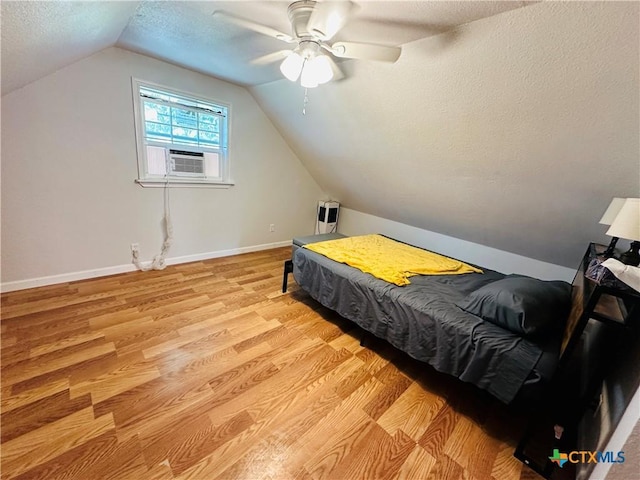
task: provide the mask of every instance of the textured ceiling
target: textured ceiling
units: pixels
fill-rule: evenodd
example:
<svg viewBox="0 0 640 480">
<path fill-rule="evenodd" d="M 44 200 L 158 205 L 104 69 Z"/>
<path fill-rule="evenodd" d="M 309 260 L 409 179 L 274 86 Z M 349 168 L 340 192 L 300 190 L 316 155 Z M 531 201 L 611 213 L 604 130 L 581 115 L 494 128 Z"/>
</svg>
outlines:
<svg viewBox="0 0 640 480">
<path fill-rule="evenodd" d="M 451 32 L 405 44 L 401 58 L 394 65 L 352 61 L 347 79 L 309 90 L 305 116 L 302 112 L 304 89 L 286 80 L 249 88 L 321 187 L 347 208 L 563 266 L 575 267 L 589 241 L 609 242 L 598 221 L 613 197 L 640 197 L 640 2 L 544 2 L 467 24 Z"/>
<path fill-rule="evenodd" d="M 10 92 L 104 48 L 115 44 L 127 24 L 135 13 L 139 2 L 83 2 L 61 1 L 52 2 L 2 1 L 0 5 L 1 21 L 1 40 L 2 94 Z"/>
<path fill-rule="evenodd" d="M 114 45 L 242 85 L 256 85 L 282 78 L 277 64 L 253 65 L 251 60 L 291 46 L 277 40 L 229 23 L 223 19 L 212 15 L 215 10 L 224 10 L 270 26 L 287 33 L 291 30 L 287 15 L 288 1 L 229 1 L 225 2 L 153 1 L 134 2 L 118 1 L 35 1 L 2 1 L 0 5 L 2 16 L 2 94 L 12 91 L 92 53 Z M 369 1 L 360 1 L 358 10 L 334 39 L 393 45 L 400 45 L 448 30 L 455 26 L 523 6 L 530 2 Z"/>
</svg>

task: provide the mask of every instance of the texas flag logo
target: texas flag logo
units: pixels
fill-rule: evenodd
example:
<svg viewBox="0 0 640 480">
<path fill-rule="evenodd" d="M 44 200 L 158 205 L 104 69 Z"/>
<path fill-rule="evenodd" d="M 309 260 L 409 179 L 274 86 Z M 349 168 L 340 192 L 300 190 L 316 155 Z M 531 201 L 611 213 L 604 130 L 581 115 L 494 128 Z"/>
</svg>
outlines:
<svg viewBox="0 0 640 480">
<path fill-rule="evenodd" d="M 559 467 L 563 467 L 563 466 L 568 460 L 568 455 L 565 453 L 560 453 L 558 449 L 554 449 L 553 452 L 553 456 L 548 457 L 551 461 L 557 463 Z"/>
</svg>

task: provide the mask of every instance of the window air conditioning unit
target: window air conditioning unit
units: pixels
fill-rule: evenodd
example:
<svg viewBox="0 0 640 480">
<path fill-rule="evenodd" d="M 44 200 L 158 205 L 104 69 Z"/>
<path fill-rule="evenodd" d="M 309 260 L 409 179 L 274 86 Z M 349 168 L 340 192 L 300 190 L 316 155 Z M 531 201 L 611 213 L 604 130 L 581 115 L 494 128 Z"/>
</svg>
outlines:
<svg viewBox="0 0 640 480">
<path fill-rule="evenodd" d="M 169 149 L 169 175 L 195 177 L 205 177 L 205 155 L 201 152 L 193 152 L 182 150 Z"/>
<path fill-rule="evenodd" d="M 315 233 L 318 234 L 333 233 L 337 231 L 337 224 L 340 204 L 338 202 L 324 201 L 320 201 L 318 204 L 318 213 Z"/>
</svg>

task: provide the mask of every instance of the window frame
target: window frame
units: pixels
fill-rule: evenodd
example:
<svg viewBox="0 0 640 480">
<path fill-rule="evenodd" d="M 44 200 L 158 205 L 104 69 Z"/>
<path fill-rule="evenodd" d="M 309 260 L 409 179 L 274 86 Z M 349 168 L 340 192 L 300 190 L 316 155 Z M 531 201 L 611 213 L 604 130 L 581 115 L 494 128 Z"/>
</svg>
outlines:
<svg viewBox="0 0 640 480">
<path fill-rule="evenodd" d="M 227 188 L 234 185 L 231 176 L 229 153 L 231 117 L 231 104 L 162 85 L 132 77 L 132 88 L 138 171 L 138 178 L 134 181 L 144 187 L 162 187 L 167 185 L 172 186 L 199 187 Z M 140 93 L 140 87 L 161 91 L 160 92 L 184 98 L 191 101 L 206 103 L 227 110 L 223 116 L 226 120 L 221 123 L 220 133 L 221 139 L 219 148 L 208 147 L 201 145 L 194 145 L 175 143 L 168 143 L 152 140 L 147 140 L 144 124 L 144 103 L 145 99 Z M 188 177 L 168 174 L 162 175 L 149 174 L 149 165 L 147 157 L 147 145 L 179 150 L 185 150 L 195 152 L 211 152 L 218 153 L 220 177 Z"/>
</svg>

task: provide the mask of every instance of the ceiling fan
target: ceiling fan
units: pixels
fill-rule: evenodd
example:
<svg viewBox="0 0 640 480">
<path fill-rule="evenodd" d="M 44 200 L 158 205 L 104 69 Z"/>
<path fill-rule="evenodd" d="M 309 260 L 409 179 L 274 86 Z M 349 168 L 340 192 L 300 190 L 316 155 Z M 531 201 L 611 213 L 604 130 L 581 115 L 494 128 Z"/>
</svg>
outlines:
<svg viewBox="0 0 640 480">
<path fill-rule="evenodd" d="M 287 79 L 294 82 L 299 79 L 302 86 L 306 88 L 314 88 L 335 78 L 342 78 L 342 73 L 332 57 L 355 59 L 374 60 L 393 63 L 398 59 L 402 48 L 365 43 L 343 42 L 328 43 L 345 24 L 358 7 L 350 0 L 330 1 L 299 0 L 289 5 L 288 15 L 292 28 L 292 35 L 286 34 L 268 26 L 257 23 L 222 10 L 215 11 L 213 15 L 218 16 L 232 23 L 294 45 L 293 49 L 275 52 L 256 59 L 252 63 L 265 64 L 284 58 L 279 68 Z"/>
</svg>

